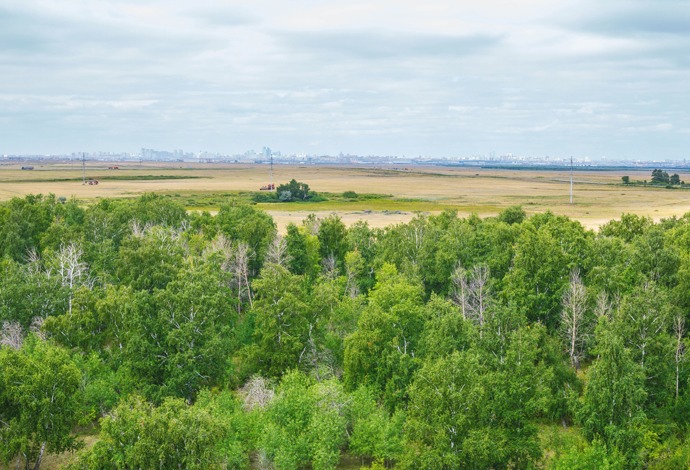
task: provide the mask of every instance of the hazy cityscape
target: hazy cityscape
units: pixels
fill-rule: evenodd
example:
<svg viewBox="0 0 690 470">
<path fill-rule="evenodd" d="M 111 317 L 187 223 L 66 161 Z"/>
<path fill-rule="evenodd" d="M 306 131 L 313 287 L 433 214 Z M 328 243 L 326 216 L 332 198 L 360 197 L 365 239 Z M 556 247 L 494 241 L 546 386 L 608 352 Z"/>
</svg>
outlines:
<svg viewBox="0 0 690 470">
<path fill-rule="evenodd" d="M 595 168 L 618 167 L 629 167 L 650 168 L 660 166 L 671 168 L 686 168 L 690 165 L 684 157 L 682 160 L 661 158 L 635 159 L 611 159 L 604 157 L 597 158 L 577 156 L 526 156 L 509 153 L 499 154 L 492 152 L 486 155 L 454 156 L 441 157 L 393 155 L 362 155 L 341 153 L 334 155 L 299 153 L 285 153 L 264 146 L 260 151 L 251 149 L 241 153 L 192 152 L 181 149 L 166 150 L 143 148 L 138 152 L 109 152 L 105 151 L 87 152 L 75 152 L 68 154 L 47 154 L 25 155 L 2 154 L 0 162 L 59 161 L 80 162 L 84 159 L 91 161 L 111 161 L 140 163 L 147 162 L 179 162 L 205 164 L 216 163 L 268 164 L 272 161 L 276 165 L 288 164 L 333 165 L 415 165 L 513 167 L 571 167 L 591 167 Z"/>
</svg>

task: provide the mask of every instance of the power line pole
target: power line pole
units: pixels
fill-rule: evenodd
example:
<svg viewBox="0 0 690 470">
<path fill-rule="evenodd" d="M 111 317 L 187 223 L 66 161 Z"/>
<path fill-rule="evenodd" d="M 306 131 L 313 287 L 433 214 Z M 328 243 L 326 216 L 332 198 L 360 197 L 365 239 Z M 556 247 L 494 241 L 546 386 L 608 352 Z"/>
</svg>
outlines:
<svg viewBox="0 0 690 470">
<path fill-rule="evenodd" d="M 270 189 L 273 189 L 274 188 L 273 177 L 273 157 L 271 153 L 270 160 L 270 178 L 269 185 Z"/>
<path fill-rule="evenodd" d="M 573 159 L 571 155 L 570 160 L 570 203 L 572 206 L 573 202 Z"/>
<path fill-rule="evenodd" d="M 85 185 L 86 184 L 85 175 L 85 154 L 83 151 L 82 156 L 82 161 L 83 179 L 83 183 L 81 184 Z"/>
</svg>

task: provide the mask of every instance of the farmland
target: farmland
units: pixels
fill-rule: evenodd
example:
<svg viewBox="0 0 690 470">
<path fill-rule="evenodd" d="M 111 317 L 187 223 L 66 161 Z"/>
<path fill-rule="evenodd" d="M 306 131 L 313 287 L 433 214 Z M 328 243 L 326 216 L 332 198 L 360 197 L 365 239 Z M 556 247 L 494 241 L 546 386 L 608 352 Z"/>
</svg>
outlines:
<svg viewBox="0 0 690 470">
<path fill-rule="evenodd" d="M 325 195 L 327 201 L 300 203 L 257 203 L 258 207 L 268 212 L 282 230 L 290 222 L 298 222 L 311 212 L 323 217 L 335 211 L 348 225 L 358 220 L 365 220 L 374 228 L 410 220 L 418 212 L 435 214 L 445 209 L 457 210 L 462 217 L 474 213 L 483 216 L 495 215 L 508 206 L 521 205 L 529 215 L 547 210 L 576 219 L 589 228 L 596 228 L 610 219 L 629 213 L 660 219 L 690 212 L 690 194 L 684 190 L 621 184 L 621 176 L 628 175 L 632 181 L 645 181 L 651 171 L 622 169 L 614 171 L 576 170 L 574 174 L 574 204 L 569 204 L 569 171 L 431 167 L 365 167 L 276 165 L 274 169 L 274 182 L 279 183 L 295 178 L 308 184 L 312 190 Z M 228 164 L 146 163 L 118 164 L 119 170 L 107 170 L 112 163 L 90 162 L 86 169 L 86 177 L 99 180 L 100 185 L 82 185 L 82 169 L 79 163 L 36 164 L 34 171 L 22 171 L 19 164 L 0 164 L 0 201 L 29 194 L 50 193 L 69 198 L 74 197 L 87 204 L 106 197 L 133 197 L 152 191 L 175 199 L 191 210 L 216 210 L 221 203 L 249 197 L 268 181 L 267 165 Z M 360 195 L 375 194 L 380 197 L 347 199 L 339 197 L 345 191 L 354 191 Z"/>
</svg>

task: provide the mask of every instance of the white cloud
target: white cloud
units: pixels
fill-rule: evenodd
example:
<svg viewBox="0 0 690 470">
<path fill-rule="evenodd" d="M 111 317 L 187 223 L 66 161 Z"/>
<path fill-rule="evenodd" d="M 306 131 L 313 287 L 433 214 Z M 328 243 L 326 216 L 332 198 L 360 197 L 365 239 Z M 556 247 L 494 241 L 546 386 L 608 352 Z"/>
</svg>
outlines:
<svg viewBox="0 0 690 470">
<path fill-rule="evenodd" d="M 0 63 L 3 85 L 0 97 L 0 153 L 80 151 L 81 142 L 99 143 L 103 150 L 135 150 L 141 147 L 204 149 L 235 153 L 265 145 L 287 152 L 413 154 L 437 155 L 484 154 L 497 150 L 530 155 L 570 155 L 575 149 L 585 154 L 643 158 L 662 151 L 665 158 L 685 156 L 689 123 L 686 77 L 690 64 L 686 50 L 688 9 L 685 2 L 665 1 L 664 9 L 653 1 L 617 0 L 603 4 L 589 0 L 553 2 L 544 0 L 463 2 L 445 0 L 353 1 L 238 2 L 163 0 L 118 1 L 86 0 L 0 2 Z"/>
</svg>

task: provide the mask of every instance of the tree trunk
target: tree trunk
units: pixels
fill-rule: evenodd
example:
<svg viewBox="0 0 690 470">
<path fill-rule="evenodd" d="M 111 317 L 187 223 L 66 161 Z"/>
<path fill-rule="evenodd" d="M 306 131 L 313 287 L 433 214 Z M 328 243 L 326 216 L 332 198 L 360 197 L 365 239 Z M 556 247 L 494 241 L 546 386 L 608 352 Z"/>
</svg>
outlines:
<svg viewBox="0 0 690 470">
<path fill-rule="evenodd" d="M 674 318 L 674 332 L 676 337 L 675 360 L 676 375 L 675 379 L 675 400 L 678 401 L 679 391 L 679 386 L 680 364 L 684 356 L 684 350 L 683 337 L 685 332 L 684 327 L 685 324 L 684 319 L 680 314 Z"/>
<path fill-rule="evenodd" d="M 42 443 L 40 451 L 35 464 L 34 466 L 34 470 L 39 470 L 43 455 L 45 450 L 46 445 L 45 441 L 44 443 Z"/>
</svg>

